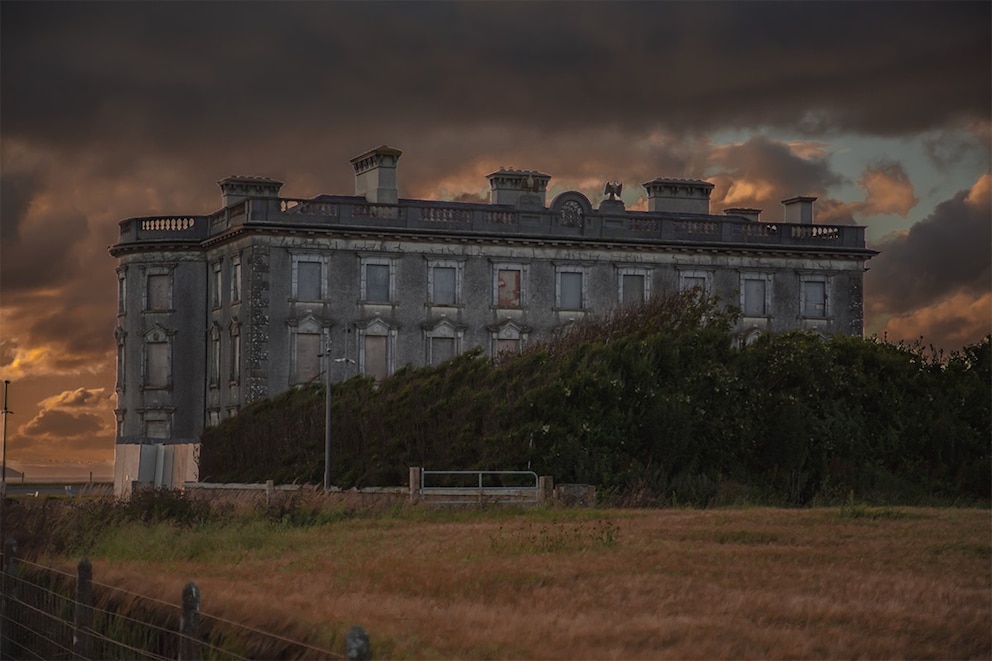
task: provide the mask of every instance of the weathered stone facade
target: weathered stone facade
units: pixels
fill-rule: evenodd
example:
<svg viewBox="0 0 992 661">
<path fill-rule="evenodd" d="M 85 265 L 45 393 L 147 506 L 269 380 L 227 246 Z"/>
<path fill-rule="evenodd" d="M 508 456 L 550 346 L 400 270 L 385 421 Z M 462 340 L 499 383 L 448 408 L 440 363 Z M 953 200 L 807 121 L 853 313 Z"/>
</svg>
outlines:
<svg viewBox="0 0 992 661">
<path fill-rule="evenodd" d="M 381 147 L 352 160 L 356 181 L 356 195 L 323 195 L 310 199 L 279 198 L 280 181 L 254 177 L 232 177 L 221 181 L 223 208 L 211 214 L 127 219 L 121 222 L 120 240 L 109 251 L 119 261 L 118 445 L 196 444 L 203 427 L 235 413 L 241 406 L 317 378 L 328 368 L 335 381 L 363 372 L 379 378 L 407 364 L 433 364 L 478 345 L 490 354 L 517 349 L 585 316 L 698 285 L 744 310 L 739 335 L 743 343 L 759 334 L 803 327 L 826 335 L 863 333 L 863 265 L 874 253 L 865 247 L 863 227 L 813 224 L 813 197 L 784 200 L 786 222 L 762 222 L 756 209 L 728 209 L 720 216 L 709 212 L 710 182 L 659 178 L 646 183 L 648 211 L 628 211 L 616 196 L 621 186 L 611 181 L 597 209 L 580 191 L 563 192 L 547 203 L 549 175 L 530 170 L 500 170 L 490 175 L 491 204 L 399 199 L 397 192 L 398 150 Z M 118 466 L 118 482 L 148 482 L 170 471 L 160 468 Z"/>
</svg>

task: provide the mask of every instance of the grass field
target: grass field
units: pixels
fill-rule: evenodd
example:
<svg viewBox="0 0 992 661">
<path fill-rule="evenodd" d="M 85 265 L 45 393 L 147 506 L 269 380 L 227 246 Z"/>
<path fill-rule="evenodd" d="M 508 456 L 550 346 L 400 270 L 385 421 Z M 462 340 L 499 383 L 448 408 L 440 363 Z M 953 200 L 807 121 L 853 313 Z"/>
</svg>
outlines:
<svg viewBox="0 0 992 661">
<path fill-rule="evenodd" d="M 189 579 L 202 588 L 202 612 L 306 641 L 327 649 L 342 650 L 344 632 L 354 623 L 369 630 L 375 658 L 737 659 L 742 658 L 992 658 L 992 568 L 990 511 L 977 509 L 849 508 L 814 509 L 640 510 L 542 510 L 527 512 L 428 512 L 414 508 L 395 515 L 360 517 L 300 529 L 253 517 L 195 530 L 130 524 L 103 538 L 91 555 L 95 580 L 175 603 Z M 48 563 L 73 571 L 75 560 L 48 558 Z"/>
</svg>

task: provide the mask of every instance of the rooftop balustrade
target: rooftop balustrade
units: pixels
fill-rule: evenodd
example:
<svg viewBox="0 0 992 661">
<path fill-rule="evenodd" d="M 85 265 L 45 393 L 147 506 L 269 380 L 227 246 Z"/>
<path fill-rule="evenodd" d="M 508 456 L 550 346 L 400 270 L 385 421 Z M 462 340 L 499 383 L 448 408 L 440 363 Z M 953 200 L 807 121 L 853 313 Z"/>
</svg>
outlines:
<svg viewBox="0 0 992 661">
<path fill-rule="evenodd" d="M 560 238 L 621 243 L 674 243 L 794 247 L 849 251 L 865 251 L 864 227 L 849 225 L 792 224 L 749 220 L 742 217 L 634 211 L 604 212 L 594 211 L 578 218 L 563 216 L 549 208 L 519 209 L 488 204 L 455 203 L 402 200 L 396 205 L 372 204 L 359 197 L 341 196 L 322 196 L 314 199 L 256 198 L 206 216 L 162 216 L 133 218 L 122 221 L 119 245 L 138 242 L 200 242 L 239 226 L 258 227 L 401 231 L 429 234 L 444 234 Z"/>
</svg>

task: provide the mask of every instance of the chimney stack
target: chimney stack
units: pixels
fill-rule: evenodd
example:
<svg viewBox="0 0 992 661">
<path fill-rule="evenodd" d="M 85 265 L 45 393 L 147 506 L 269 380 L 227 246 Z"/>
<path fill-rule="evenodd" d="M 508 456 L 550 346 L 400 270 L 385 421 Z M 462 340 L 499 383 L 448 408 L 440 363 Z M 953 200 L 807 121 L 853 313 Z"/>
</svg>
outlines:
<svg viewBox="0 0 992 661">
<path fill-rule="evenodd" d="M 802 196 L 798 196 L 781 201 L 785 208 L 784 222 L 788 223 L 809 224 L 813 224 L 813 204 L 818 197 Z"/>
<path fill-rule="evenodd" d="M 355 172 L 355 196 L 364 196 L 369 203 L 390 204 L 398 204 L 398 193 L 396 173 L 398 160 L 402 153 L 400 150 L 385 146 L 380 146 L 350 160 Z"/>
<path fill-rule="evenodd" d="M 750 221 L 758 222 L 762 210 L 753 208 L 726 208 L 724 211 L 725 215 L 736 216 L 741 216 Z"/>
<path fill-rule="evenodd" d="M 542 208 L 546 207 L 546 200 L 547 186 L 552 176 L 533 170 L 519 170 L 502 168 L 486 176 L 491 186 L 490 204 L 509 205 Z"/>
<path fill-rule="evenodd" d="M 264 177 L 238 176 L 231 176 L 217 182 L 222 191 L 222 208 L 226 208 L 250 198 L 268 198 L 277 197 L 283 182 Z"/>
<path fill-rule="evenodd" d="M 643 184 L 648 196 L 648 211 L 655 212 L 685 213 L 694 214 L 709 214 L 710 195 L 715 185 L 704 180 L 665 178 L 657 178 Z"/>
</svg>

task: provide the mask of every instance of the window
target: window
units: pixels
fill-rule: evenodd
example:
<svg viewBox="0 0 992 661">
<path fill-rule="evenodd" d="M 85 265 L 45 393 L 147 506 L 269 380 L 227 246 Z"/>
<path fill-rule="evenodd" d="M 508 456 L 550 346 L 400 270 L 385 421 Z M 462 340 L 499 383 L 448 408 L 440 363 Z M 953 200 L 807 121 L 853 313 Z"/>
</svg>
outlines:
<svg viewBox="0 0 992 661">
<path fill-rule="evenodd" d="M 456 356 L 460 351 L 464 328 L 457 326 L 445 318 L 433 327 L 425 329 L 426 347 L 426 361 L 428 365 L 436 366 Z"/>
<path fill-rule="evenodd" d="M 749 273 L 741 275 L 740 296 L 740 304 L 743 317 L 767 317 L 770 307 L 770 275 Z"/>
<path fill-rule="evenodd" d="M 500 308 L 522 308 L 526 301 L 526 280 L 527 270 L 525 265 L 517 263 L 496 263 L 493 267 L 493 304 Z"/>
<path fill-rule="evenodd" d="M 312 301 L 316 301 L 321 299 L 321 264 L 317 262 L 302 261 L 298 263 L 298 277 L 297 300 Z"/>
<path fill-rule="evenodd" d="M 576 310 L 585 308 L 586 292 L 586 275 L 584 267 L 572 266 L 557 266 L 556 295 L 557 307 L 561 309 Z"/>
<path fill-rule="evenodd" d="M 430 302 L 434 305 L 456 305 L 460 303 L 461 295 L 461 263 L 456 261 L 432 261 L 428 261 L 428 283 Z"/>
<path fill-rule="evenodd" d="M 221 347 L 220 328 L 218 324 L 214 323 L 211 327 L 209 334 L 210 335 L 209 366 L 209 383 L 211 388 L 215 388 L 219 387 L 221 358 Z"/>
<path fill-rule="evenodd" d="M 121 327 L 117 327 L 114 333 L 117 344 L 117 362 L 116 385 L 116 391 L 123 392 L 125 388 L 126 378 L 126 367 L 125 362 L 126 358 L 125 341 L 127 333 Z"/>
<path fill-rule="evenodd" d="M 208 410 L 207 426 L 212 427 L 217 426 L 220 422 L 220 413 L 219 409 L 213 408 Z"/>
<path fill-rule="evenodd" d="M 291 290 L 291 299 L 301 301 L 320 301 L 327 298 L 327 257 L 315 254 L 294 254 L 292 258 L 293 264 Z"/>
<path fill-rule="evenodd" d="M 211 273 L 210 296 L 211 306 L 214 308 L 220 307 L 222 303 L 222 265 L 219 261 L 211 264 Z"/>
<path fill-rule="evenodd" d="M 709 271 L 701 270 L 687 270 L 679 272 L 679 287 L 680 291 L 687 291 L 699 287 L 707 296 L 710 292 L 712 275 Z"/>
<path fill-rule="evenodd" d="M 618 268 L 618 299 L 623 306 L 643 304 L 650 296 L 650 270 L 641 268 Z"/>
<path fill-rule="evenodd" d="M 241 347 L 240 324 L 235 317 L 230 324 L 231 348 L 229 378 L 232 384 L 238 383 L 240 379 L 241 353 Z"/>
<path fill-rule="evenodd" d="M 318 380 L 321 374 L 321 356 L 323 348 L 326 344 L 324 340 L 325 330 L 320 322 L 310 314 L 304 319 L 298 322 L 291 329 L 291 384 L 304 384 Z"/>
<path fill-rule="evenodd" d="M 145 419 L 145 437 L 152 439 L 169 439 L 171 436 L 171 428 L 170 421 L 166 419 Z"/>
<path fill-rule="evenodd" d="M 126 313 L 126 267 L 123 267 L 117 270 L 118 278 L 118 314 L 122 315 Z"/>
<path fill-rule="evenodd" d="M 166 311 L 171 310 L 172 306 L 172 277 L 171 273 L 149 273 L 147 277 L 145 297 L 145 310 L 152 311 Z"/>
<path fill-rule="evenodd" d="M 367 279 L 366 300 L 370 302 L 387 302 L 390 300 L 389 291 L 389 267 L 385 265 L 375 264 L 366 264 L 367 274 Z"/>
<path fill-rule="evenodd" d="M 233 303 L 241 301 L 242 279 L 241 264 L 239 255 L 231 258 L 230 300 Z"/>
<path fill-rule="evenodd" d="M 809 318 L 826 318 L 828 314 L 827 282 L 821 278 L 804 278 L 802 281 L 801 295 L 802 299 L 801 304 L 802 316 Z"/>
<path fill-rule="evenodd" d="M 171 387 L 171 342 L 170 333 L 157 324 L 144 335 L 144 343 L 143 380 L 145 389 L 164 389 Z"/>
<path fill-rule="evenodd" d="M 384 322 L 377 318 L 359 330 L 359 366 L 363 374 L 371 376 L 378 382 L 390 374 L 392 370 L 393 355 L 392 354 L 395 331 Z"/>
<path fill-rule="evenodd" d="M 512 320 L 508 320 L 497 326 L 488 327 L 492 334 L 492 354 L 495 358 L 504 353 L 519 353 L 523 347 L 530 329 L 519 325 Z"/>
</svg>

